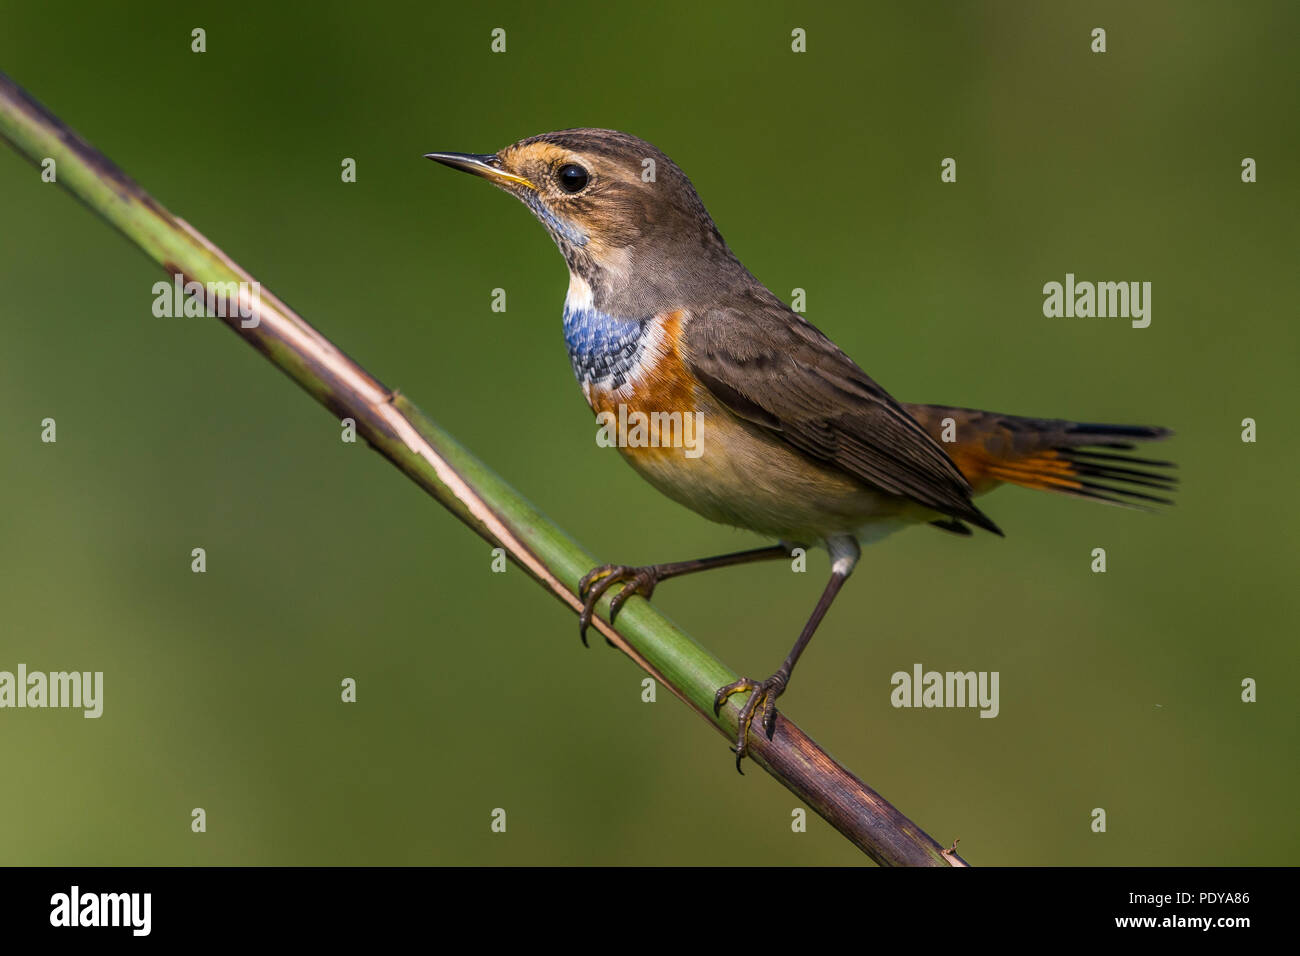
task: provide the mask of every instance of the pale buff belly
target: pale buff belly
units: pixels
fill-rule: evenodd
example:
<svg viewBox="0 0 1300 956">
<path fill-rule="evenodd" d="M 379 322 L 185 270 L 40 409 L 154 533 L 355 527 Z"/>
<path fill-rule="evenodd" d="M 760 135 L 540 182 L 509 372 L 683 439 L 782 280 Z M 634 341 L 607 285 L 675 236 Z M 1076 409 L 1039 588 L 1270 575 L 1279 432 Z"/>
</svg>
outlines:
<svg viewBox="0 0 1300 956">
<path fill-rule="evenodd" d="M 850 534 L 865 542 L 917 521 L 932 520 L 934 513 L 905 499 L 871 489 L 838 470 L 821 467 L 760 428 L 742 421 L 697 389 L 694 405 L 701 414 L 694 458 L 681 447 L 620 447 L 623 456 L 648 482 L 670 498 L 716 522 L 748 529 L 790 543 L 817 544 L 833 534 Z"/>
</svg>

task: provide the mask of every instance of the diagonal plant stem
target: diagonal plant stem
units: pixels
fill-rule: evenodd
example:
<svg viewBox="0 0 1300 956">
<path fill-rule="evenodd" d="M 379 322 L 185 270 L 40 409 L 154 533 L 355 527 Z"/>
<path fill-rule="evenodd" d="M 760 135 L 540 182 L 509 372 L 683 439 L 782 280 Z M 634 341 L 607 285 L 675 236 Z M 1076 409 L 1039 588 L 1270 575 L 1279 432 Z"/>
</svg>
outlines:
<svg viewBox="0 0 1300 956">
<path fill-rule="evenodd" d="M 582 606 L 576 595 L 577 581 L 596 561 L 401 394 L 381 384 L 271 293 L 261 289 L 260 297 L 241 291 L 239 303 L 252 318 L 242 319 L 235 308 L 222 321 L 340 418 L 354 418 L 359 433 L 386 458 L 492 545 L 502 547 L 519 566 L 576 613 Z M 0 137 L 38 166 L 48 157 L 56 162 L 57 182 L 124 234 L 166 271 L 200 283 L 254 283 L 252 277 L 187 223 L 171 214 L 107 159 L 0 72 Z M 749 756 L 880 865 L 966 865 L 818 747 L 793 723 L 778 713 L 772 741 L 754 733 Z M 639 665 L 731 741 L 736 734 L 737 706 L 729 704 L 716 719 L 711 711 L 715 689 L 734 680 L 734 674 L 638 596 L 621 610 L 617 630 L 599 617 L 592 624 Z"/>
</svg>

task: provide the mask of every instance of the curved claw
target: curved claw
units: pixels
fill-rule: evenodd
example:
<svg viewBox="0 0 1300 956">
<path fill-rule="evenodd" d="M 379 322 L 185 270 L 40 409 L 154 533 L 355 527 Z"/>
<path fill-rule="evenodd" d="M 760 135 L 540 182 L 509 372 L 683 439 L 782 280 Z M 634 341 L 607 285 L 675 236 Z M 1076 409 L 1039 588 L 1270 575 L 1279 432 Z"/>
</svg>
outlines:
<svg viewBox="0 0 1300 956">
<path fill-rule="evenodd" d="M 578 597 L 584 598 L 594 582 L 609 575 L 618 570 L 620 566 L 608 564 L 597 566 L 587 573 L 580 581 L 578 587 Z"/>
<path fill-rule="evenodd" d="M 610 623 L 613 624 L 622 607 L 631 596 L 638 594 L 647 600 L 652 598 L 658 579 L 651 568 L 638 568 L 622 590 L 610 600 Z"/>
<path fill-rule="evenodd" d="M 759 725 L 767 738 L 772 739 L 774 733 L 775 701 L 785 690 L 786 678 L 778 673 L 759 683 L 744 677 L 719 689 L 715 694 L 714 713 L 718 717 L 722 705 L 734 694 L 745 692 L 749 693 L 749 697 L 742 706 L 738 718 L 737 742 L 735 747 L 737 771 L 743 775 L 742 762 L 748 751 L 748 736 L 756 715 L 759 719 Z"/>
<path fill-rule="evenodd" d="M 596 606 L 609 589 L 620 582 L 625 585 L 610 601 L 610 623 L 614 622 L 620 609 L 633 594 L 639 594 L 649 600 L 659 579 L 654 567 L 635 567 L 609 564 L 596 567 L 582 578 L 578 586 L 578 596 L 583 599 L 583 607 L 579 619 L 580 637 L 584 646 L 588 646 L 586 632 L 591 623 Z"/>
<path fill-rule="evenodd" d="M 579 618 L 579 634 L 583 644 L 589 647 L 586 635 L 594 614 L 595 607 L 607 589 L 618 581 L 617 572 L 622 568 L 614 565 L 601 565 L 588 572 L 579 582 L 578 595 L 584 602 Z"/>
</svg>

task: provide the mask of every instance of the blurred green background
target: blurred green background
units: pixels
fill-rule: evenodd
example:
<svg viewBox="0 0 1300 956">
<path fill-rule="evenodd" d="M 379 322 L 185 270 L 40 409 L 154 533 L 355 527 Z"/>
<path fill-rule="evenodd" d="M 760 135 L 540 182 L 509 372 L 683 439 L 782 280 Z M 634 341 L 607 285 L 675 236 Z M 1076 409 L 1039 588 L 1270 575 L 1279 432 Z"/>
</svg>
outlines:
<svg viewBox="0 0 1300 956">
<path fill-rule="evenodd" d="M 537 132 L 582 125 L 622 128 L 655 142 L 686 169 L 737 255 L 776 293 L 807 289 L 808 316 L 899 398 L 1085 420 L 1167 424 L 1183 482 L 1175 509 L 1156 517 L 1010 488 L 982 501 L 1008 538 L 911 531 L 868 550 L 781 702 L 789 716 L 927 830 L 977 864 L 1257 864 L 1295 859 L 1297 543 L 1297 104 L 1295 3 L 879 5 L 526 4 L 173 5 L 5 3 L 0 9 L 0 67 L 385 382 L 407 394 L 604 561 L 676 560 L 762 543 L 680 510 L 594 441 L 595 426 L 569 370 L 559 324 L 567 272 L 546 234 L 509 196 L 421 159 L 428 150 L 490 151 Z M 0 862 L 14 864 L 858 864 L 865 859 L 815 816 L 806 834 L 791 833 L 792 797 L 762 772 L 737 777 L 724 741 L 667 694 L 642 704 L 639 669 L 598 642 L 583 651 L 573 616 L 516 570 L 492 575 L 488 547 L 363 445 L 342 445 L 334 419 L 216 322 L 151 316 L 155 265 L 10 150 L 0 148 L 0 424 L 6 494 L 0 505 L 0 669 L 104 670 L 106 712 L 0 710 Z M 780 662 L 819 593 L 827 559 L 815 555 L 805 577 L 773 564 L 665 584 L 655 602 L 737 671 L 762 677 Z M 914 665 L 1001 672 L 1001 714 L 891 708 L 889 674 Z M 1041 286 L 1069 272 L 1083 279 L 1152 281 L 1153 324 L 1043 318 Z M 342 677 L 359 680 L 358 704 L 338 702 Z M 1088 571 L 1093 547 L 1108 549 L 1109 573 Z M 958 183 L 940 184 L 939 162 L 957 158 Z M 207 548 L 208 573 L 190 573 L 191 548 Z M 190 833 L 191 808 L 207 809 L 208 833 Z M 1259 680 L 1259 702 L 1240 702 L 1242 678 Z M 1244 156 L 1258 160 L 1258 184 L 1239 181 Z M 1089 52 L 1094 26 L 1108 30 L 1108 53 Z M 58 420 L 58 444 L 39 442 L 44 417 Z M 1259 421 L 1258 444 L 1239 441 L 1245 416 Z M 807 29 L 808 53 L 790 52 L 791 28 Z M 488 51 L 493 27 L 507 29 L 507 53 Z M 342 158 L 357 159 L 358 182 L 340 182 Z M 192 28 L 207 30 L 207 53 L 190 53 Z M 489 832 L 495 807 L 508 811 L 507 834 Z M 1094 806 L 1108 811 L 1107 833 L 1090 832 Z M 495 287 L 508 290 L 508 312 L 489 310 Z"/>
</svg>

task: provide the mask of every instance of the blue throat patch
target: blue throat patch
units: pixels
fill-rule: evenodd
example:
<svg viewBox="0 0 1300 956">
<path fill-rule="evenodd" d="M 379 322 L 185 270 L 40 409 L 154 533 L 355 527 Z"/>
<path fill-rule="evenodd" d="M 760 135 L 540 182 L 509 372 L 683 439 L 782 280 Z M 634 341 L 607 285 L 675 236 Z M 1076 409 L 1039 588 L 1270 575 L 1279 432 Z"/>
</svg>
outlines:
<svg viewBox="0 0 1300 956">
<path fill-rule="evenodd" d="M 628 372 L 638 363 L 646 335 L 647 319 L 627 319 L 610 316 L 592 307 L 573 307 L 566 297 L 563 319 L 564 335 L 574 373 L 582 385 L 598 384 L 615 390 L 626 382 Z"/>
</svg>

